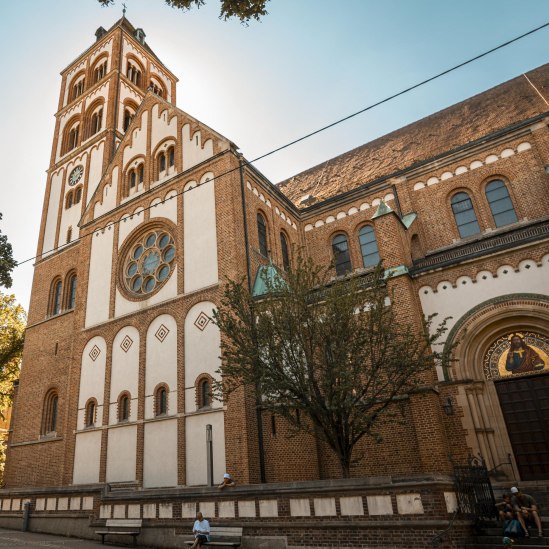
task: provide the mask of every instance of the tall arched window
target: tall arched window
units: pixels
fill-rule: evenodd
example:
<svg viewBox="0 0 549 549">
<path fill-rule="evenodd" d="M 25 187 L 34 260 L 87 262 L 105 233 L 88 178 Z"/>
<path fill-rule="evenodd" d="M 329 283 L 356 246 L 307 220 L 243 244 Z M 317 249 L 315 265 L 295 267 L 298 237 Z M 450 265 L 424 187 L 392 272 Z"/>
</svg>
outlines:
<svg viewBox="0 0 549 549">
<path fill-rule="evenodd" d="M 125 392 L 120 395 L 118 402 L 118 421 L 121 422 L 128 421 L 130 417 L 130 397 L 129 393 Z"/>
<path fill-rule="evenodd" d="M 130 125 L 132 120 L 135 115 L 135 111 L 132 109 L 128 107 L 127 106 L 124 110 L 123 130 L 126 131 Z"/>
<path fill-rule="evenodd" d="M 463 192 L 459 192 L 452 197 L 451 204 L 457 227 L 461 238 L 463 238 L 480 233 L 480 229 L 471 199 L 467 193 Z"/>
<path fill-rule="evenodd" d="M 100 81 L 106 74 L 107 70 L 107 61 L 105 60 L 101 61 L 95 66 L 94 71 L 94 83 L 96 83 Z"/>
<path fill-rule="evenodd" d="M 259 250 L 262 256 L 268 257 L 268 252 L 267 229 L 266 222 L 262 214 L 258 212 L 257 217 L 257 225 L 259 246 Z"/>
<path fill-rule="evenodd" d="M 210 383 L 208 378 L 201 380 L 199 387 L 199 407 L 207 407 L 211 405 L 211 388 Z"/>
<path fill-rule="evenodd" d="M 339 234 L 332 240 L 332 248 L 336 270 L 336 274 L 340 276 L 352 271 L 352 266 L 347 238 L 344 234 Z"/>
<path fill-rule="evenodd" d="M 67 244 L 71 242 L 72 238 L 72 226 L 69 226 L 67 230 L 66 240 Z"/>
<path fill-rule="evenodd" d="M 95 111 L 92 115 L 90 122 L 90 130 L 89 137 L 97 133 L 101 130 L 102 126 L 102 119 L 103 111 L 102 107 Z"/>
<path fill-rule="evenodd" d="M 80 202 L 82 195 L 82 186 L 78 186 L 75 192 L 74 204 L 76 204 Z"/>
<path fill-rule="evenodd" d="M 142 184 L 144 180 L 144 167 L 143 163 L 142 163 L 138 165 L 137 170 L 137 179 L 139 184 Z"/>
<path fill-rule="evenodd" d="M 73 149 L 77 147 L 79 142 L 79 138 L 80 124 L 76 122 L 69 131 L 67 141 L 67 146 L 66 153 Z"/>
<path fill-rule="evenodd" d="M 44 401 L 41 434 L 44 435 L 48 435 L 55 434 L 57 430 L 58 416 L 58 395 L 56 390 L 50 390 L 46 395 Z"/>
<path fill-rule="evenodd" d="M 159 172 L 164 172 L 166 169 L 166 157 L 164 152 L 162 152 L 159 157 Z"/>
<path fill-rule="evenodd" d="M 485 191 L 486 195 L 496 227 L 500 227 L 517 222 L 517 216 L 511 200 L 509 194 L 508 190 L 505 184 L 502 180 L 494 180 L 487 184 Z"/>
<path fill-rule="evenodd" d="M 139 87 L 141 86 L 141 72 L 140 68 L 138 68 L 137 64 L 130 61 L 128 61 L 126 75 L 130 81 L 134 84 Z"/>
<path fill-rule="evenodd" d="M 287 271 L 290 269 L 290 258 L 288 244 L 287 239 L 285 233 L 281 231 L 280 234 L 280 238 L 282 258 L 282 262 L 284 270 Z"/>
<path fill-rule="evenodd" d="M 168 394 L 166 386 L 162 385 L 157 389 L 155 396 L 155 415 L 163 415 L 167 414 L 168 400 Z"/>
<path fill-rule="evenodd" d="M 70 310 L 74 309 L 75 305 L 76 292 L 77 284 L 77 277 L 74 273 L 69 280 L 69 289 L 67 299 L 67 309 Z"/>
<path fill-rule="evenodd" d="M 73 192 L 71 191 L 70 190 L 67 194 L 66 199 L 66 203 L 65 205 L 66 209 L 72 207 L 73 203 Z"/>
<path fill-rule="evenodd" d="M 129 178 L 129 187 L 130 189 L 134 189 L 136 187 L 137 181 L 137 176 L 135 168 L 130 171 Z"/>
<path fill-rule="evenodd" d="M 359 230 L 359 241 L 364 267 L 370 267 L 379 264 L 380 258 L 374 228 L 370 225 L 366 225 Z"/>
<path fill-rule="evenodd" d="M 174 152 L 174 148 L 172 145 L 170 148 L 169 146 L 167 153 L 168 157 L 168 161 L 169 167 L 173 167 L 174 165 L 174 156 L 175 158 Z"/>
<path fill-rule="evenodd" d="M 160 83 L 159 83 L 153 79 L 150 80 L 149 88 L 152 92 L 161 97 L 164 97 L 163 89 Z"/>
<path fill-rule="evenodd" d="M 95 423 L 96 419 L 96 412 L 97 408 L 95 399 L 90 399 L 87 403 L 85 409 L 85 427 L 93 427 Z"/>
<path fill-rule="evenodd" d="M 72 86 L 72 91 L 71 100 L 73 100 L 80 96 L 84 91 L 85 85 L 85 78 L 83 77 L 77 80 Z"/>
<path fill-rule="evenodd" d="M 54 283 L 51 300 L 51 314 L 56 315 L 60 314 L 61 310 L 62 288 L 62 283 L 60 279 Z"/>
</svg>

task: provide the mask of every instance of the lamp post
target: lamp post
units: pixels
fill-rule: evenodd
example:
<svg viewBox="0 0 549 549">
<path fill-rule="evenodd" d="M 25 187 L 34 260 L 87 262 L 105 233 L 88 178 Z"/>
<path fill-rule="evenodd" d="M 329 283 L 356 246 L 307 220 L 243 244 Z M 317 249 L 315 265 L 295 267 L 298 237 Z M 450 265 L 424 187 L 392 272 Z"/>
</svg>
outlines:
<svg viewBox="0 0 549 549">
<path fill-rule="evenodd" d="M 213 486 L 213 446 L 212 425 L 207 423 L 206 428 L 206 437 L 207 465 L 207 486 Z"/>
</svg>

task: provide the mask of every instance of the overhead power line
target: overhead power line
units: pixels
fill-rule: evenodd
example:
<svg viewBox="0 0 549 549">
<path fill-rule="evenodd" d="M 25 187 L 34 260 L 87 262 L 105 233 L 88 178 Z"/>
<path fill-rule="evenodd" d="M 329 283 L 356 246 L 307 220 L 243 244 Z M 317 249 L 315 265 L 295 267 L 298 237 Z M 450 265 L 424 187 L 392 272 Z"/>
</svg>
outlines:
<svg viewBox="0 0 549 549">
<path fill-rule="evenodd" d="M 389 96 L 382 99 L 346 116 L 302 136 L 257 157 L 251 160 L 243 162 L 243 166 L 248 166 L 316 135 L 366 112 L 416 89 L 491 54 L 549 26 L 549 21 L 543 24 L 462 62 Z M 120 223 L 124 217 L 119 220 L 110 222 L 104 227 L 95 229 L 87 233 L 80 235 L 79 238 L 71 242 L 46 251 L 17 263 L 17 267 L 37 258 L 64 248 L 110 226 Z M 211 183 L 229 174 L 239 170 L 240 166 L 221 173 L 204 184 Z M 196 187 L 182 191 L 160 202 L 163 203 L 191 191 Z M 142 211 L 148 210 L 156 206 L 156 204 L 144 207 Z"/>
</svg>

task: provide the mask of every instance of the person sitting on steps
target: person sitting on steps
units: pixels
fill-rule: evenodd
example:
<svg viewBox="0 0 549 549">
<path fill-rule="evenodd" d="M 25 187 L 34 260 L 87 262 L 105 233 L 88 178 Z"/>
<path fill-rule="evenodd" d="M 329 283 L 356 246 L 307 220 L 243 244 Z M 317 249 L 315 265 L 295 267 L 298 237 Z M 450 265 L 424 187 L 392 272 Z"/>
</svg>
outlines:
<svg viewBox="0 0 549 549">
<path fill-rule="evenodd" d="M 510 494 L 503 494 L 502 501 L 496 504 L 496 509 L 497 507 L 500 520 L 504 522 L 507 520 L 512 520 L 514 517 L 514 511 Z"/>
<path fill-rule="evenodd" d="M 513 507 L 520 523 L 525 532 L 525 536 L 528 537 L 529 535 L 526 525 L 526 520 L 533 520 L 533 521 L 537 527 L 539 537 L 543 536 L 540 516 L 538 506 L 532 496 L 522 493 L 520 489 L 516 487 L 512 487 L 511 490 Z"/>
</svg>

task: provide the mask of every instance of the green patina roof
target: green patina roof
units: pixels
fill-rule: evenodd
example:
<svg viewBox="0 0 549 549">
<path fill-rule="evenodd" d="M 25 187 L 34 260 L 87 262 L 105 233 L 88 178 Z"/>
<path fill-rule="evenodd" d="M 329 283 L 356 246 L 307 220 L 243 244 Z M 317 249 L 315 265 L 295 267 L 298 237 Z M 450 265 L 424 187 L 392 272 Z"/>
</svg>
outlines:
<svg viewBox="0 0 549 549">
<path fill-rule="evenodd" d="M 371 219 L 375 219 L 382 216 L 390 213 L 394 211 L 382 200 L 381 201 L 375 213 Z"/>
<path fill-rule="evenodd" d="M 271 263 L 265 265 L 261 265 L 257 271 L 252 291 L 252 297 L 258 297 L 263 296 L 273 289 L 285 287 L 286 283 L 276 267 Z"/>
</svg>

